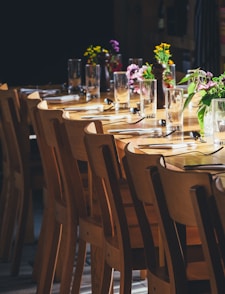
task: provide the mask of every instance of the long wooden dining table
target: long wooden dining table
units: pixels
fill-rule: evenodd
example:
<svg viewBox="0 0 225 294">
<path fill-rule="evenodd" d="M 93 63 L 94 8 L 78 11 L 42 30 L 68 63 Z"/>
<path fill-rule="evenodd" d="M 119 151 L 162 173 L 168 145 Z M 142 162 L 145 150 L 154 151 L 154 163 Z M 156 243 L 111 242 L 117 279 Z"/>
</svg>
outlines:
<svg viewBox="0 0 225 294">
<path fill-rule="evenodd" d="M 95 98 L 87 102 L 84 96 L 81 99 L 63 103 L 55 103 L 49 102 L 49 108 L 62 108 L 70 113 L 70 117 L 78 119 L 101 119 L 105 133 L 113 134 L 116 140 L 119 150 L 123 150 L 124 146 L 129 142 L 137 152 L 145 152 L 151 154 L 159 153 L 164 155 L 166 162 L 169 166 L 183 170 L 189 169 L 198 171 L 203 169 L 214 173 L 218 173 L 222 174 L 225 170 L 225 147 L 213 144 L 212 137 L 199 137 L 200 128 L 197 118 L 197 107 L 190 107 L 184 110 L 184 117 L 183 130 L 169 134 L 163 124 L 165 121 L 165 109 L 158 109 L 157 114 L 155 118 L 145 118 L 140 121 L 141 117 L 138 113 L 132 113 L 133 109 L 137 108 L 139 100 L 139 95 L 132 94 L 130 101 L 130 108 L 116 111 L 113 104 L 113 92 L 101 93 L 101 98 L 97 99 Z M 108 105 L 106 102 L 106 98 L 112 103 Z"/>
</svg>

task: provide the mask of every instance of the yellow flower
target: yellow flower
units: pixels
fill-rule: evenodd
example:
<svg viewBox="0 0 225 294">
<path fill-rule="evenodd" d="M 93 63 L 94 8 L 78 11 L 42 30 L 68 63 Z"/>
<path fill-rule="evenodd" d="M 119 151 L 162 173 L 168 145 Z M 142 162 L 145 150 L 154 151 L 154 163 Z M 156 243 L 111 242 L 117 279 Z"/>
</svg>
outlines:
<svg viewBox="0 0 225 294">
<path fill-rule="evenodd" d="M 172 57 L 172 54 L 170 52 L 170 47 L 171 45 L 167 43 L 161 43 L 160 45 L 156 45 L 154 51 L 153 51 L 155 54 L 155 58 L 159 63 L 163 64 L 167 67 L 169 64 L 173 64 L 173 62 L 170 58 Z"/>
<path fill-rule="evenodd" d="M 108 53 L 108 50 L 98 45 L 96 46 L 90 45 L 86 50 L 84 53 L 84 56 L 87 57 L 87 62 L 88 64 L 92 64 L 94 65 L 98 63 L 98 55 L 101 53 Z"/>
</svg>

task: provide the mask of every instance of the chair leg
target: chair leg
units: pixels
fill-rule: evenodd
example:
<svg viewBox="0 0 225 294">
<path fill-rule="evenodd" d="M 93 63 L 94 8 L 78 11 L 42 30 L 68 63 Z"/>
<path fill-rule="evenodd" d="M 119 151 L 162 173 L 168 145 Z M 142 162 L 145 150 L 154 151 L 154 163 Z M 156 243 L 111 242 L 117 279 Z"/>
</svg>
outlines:
<svg viewBox="0 0 225 294">
<path fill-rule="evenodd" d="M 4 216 L 5 209 L 7 205 L 7 202 L 10 196 L 9 191 L 10 193 L 10 185 L 9 176 L 5 175 L 3 177 L 3 181 L 1 190 L 0 201 L 0 234 L 1 236 L 2 227 Z"/>
<path fill-rule="evenodd" d="M 26 227 L 28 214 L 28 210 L 30 205 L 29 203 L 31 200 L 31 196 L 28 189 L 24 191 L 20 191 L 20 197 L 19 212 L 16 231 L 15 242 L 13 252 L 12 262 L 11 269 L 11 275 L 14 276 L 18 275 L 19 271 L 22 254 L 25 237 L 26 231 Z"/>
<path fill-rule="evenodd" d="M 74 222 L 63 227 L 61 246 L 60 250 L 62 254 L 63 258 L 62 274 L 60 284 L 60 293 L 64 294 L 65 293 L 70 293 L 71 289 L 71 285 L 73 276 L 73 271 L 76 253 L 77 233 L 77 229 L 78 225 L 74 225 Z"/>
<path fill-rule="evenodd" d="M 114 269 L 112 269 L 104 260 L 104 263 L 102 273 L 100 289 L 99 293 L 113 293 L 113 277 Z"/>
<path fill-rule="evenodd" d="M 49 210 L 50 209 L 45 208 L 44 211 L 41 228 L 38 240 L 38 243 L 36 251 L 33 269 L 32 276 L 33 280 L 37 282 L 39 280 L 39 276 L 41 272 L 42 268 L 43 259 L 45 258 L 46 250 L 46 244 L 48 243 L 49 227 L 51 228 L 51 226 L 49 226 L 54 218 L 54 217 Z"/>
<path fill-rule="evenodd" d="M 30 244 L 28 243 L 33 243 L 35 241 L 34 230 L 34 220 L 33 205 L 32 192 L 34 191 L 30 191 L 29 204 L 27 219 L 26 228 L 26 232 L 24 242 L 25 243 Z"/>
<path fill-rule="evenodd" d="M 120 271 L 120 294 L 126 294 L 131 293 L 132 281 L 132 269 L 130 268 L 125 267 L 125 269 Z"/>
<path fill-rule="evenodd" d="M 14 188 L 11 184 L 7 197 L 7 202 L 5 206 L 2 224 L 0 238 L 0 258 L 4 261 L 9 261 L 11 253 L 14 230 L 16 222 L 16 218 L 19 204 L 18 197 L 18 191 L 14 189 Z"/>
<path fill-rule="evenodd" d="M 37 285 L 37 289 L 36 294 L 51 293 L 51 290 L 54 279 L 55 272 L 57 261 L 59 250 L 61 240 L 62 230 L 62 226 L 54 222 L 53 227 L 48 232 L 48 243 L 46 244 L 45 251 L 45 255 L 42 261 L 41 274 L 40 272 L 39 279 Z"/>
<path fill-rule="evenodd" d="M 73 280 L 72 291 L 73 294 L 79 294 L 80 292 L 81 281 L 84 267 L 86 254 L 86 242 L 83 240 L 79 239 L 78 243 L 77 258 Z"/>
</svg>

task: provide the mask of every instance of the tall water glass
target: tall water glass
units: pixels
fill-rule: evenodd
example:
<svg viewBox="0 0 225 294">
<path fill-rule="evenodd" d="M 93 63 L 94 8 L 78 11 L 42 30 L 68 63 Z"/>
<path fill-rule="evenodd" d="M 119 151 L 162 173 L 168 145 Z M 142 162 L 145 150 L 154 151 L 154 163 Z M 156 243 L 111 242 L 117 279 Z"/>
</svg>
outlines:
<svg viewBox="0 0 225 294">
<path fill-rule="evenodd" d="M 156 117 L 157 107 L 157 80 L 155 79 L 146 79 L 140 81 L 140 113 L 142 117 L 154 118 Z"/>
<path fill-rule="evenodd" d="M 98 64 L 93 65 L 91 64 L 86 64 L 85 69 L 85 73 L 86 91 L 86 99 L 87 101 L 92 99 L 95 98 L 100 98 L 100 65 Z"/>
<path fill-rule="evenodd" d="M 169 88 L 165 89 L 165 100 L 166 120 L 166 127 L 169 132 L 174 130 L 181 131 L 183 130 L 183 106 L 184 102 L 183 93 L 183 89 L 179 88 Z"/>
<path fill-rule="evenodd" d="M 219 145 L 225 145 L 225 98 L 219 98 L 217 99 L 212 99 L 212 108 L 213 132 L 213 138 L 214 144 Z"/>
<path fill-rule="evenodd" d="M 143 58 L 129 58 L 128 60 L 128 64 L 131 65 L 131 64 L 135 64 L 139 66 L 139 68 L 141 68 L 143 64 Z"/>
<path fill-rule="evenodd" d="M 127 76 L 126 71 L 116 71 L 118 72 L 114 72 L 114 91 L 115 109 L 117 110 L 123 108 L 128 108 L 130 103 L 130 97 L 129 80 Z"/>
<path fill-rule="evenodd" d="M 75 58 L 73 59 L 68 59 L 68 64 L 67 62 L 68 68 L 68 93 L 78 94 L 80 92 L 81 84 L 81 67 L 82 63 L 81 59 L 77 59 Z"/>
</svg>

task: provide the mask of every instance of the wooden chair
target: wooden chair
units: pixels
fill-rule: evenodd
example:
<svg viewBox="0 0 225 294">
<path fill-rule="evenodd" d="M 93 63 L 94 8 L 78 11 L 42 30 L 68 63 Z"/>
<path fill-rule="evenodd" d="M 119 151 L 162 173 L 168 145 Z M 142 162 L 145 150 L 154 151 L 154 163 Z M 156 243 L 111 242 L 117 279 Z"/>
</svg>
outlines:
<svg viewBox="0 0 225 294">
<path fill-rule="evenodd" d="M 220 294 L 224 293 L 225 287 L 225 277 L 224 273 L 225 257 L 225 192 L 218 189 L 216 185 L 216 182 L 212 180 L 212 176 L 206 173 L 205 176 L 205 183 L 191 187 L 191 192 L 194 209 L 197 222 L 198 225 L 205 257 L 209 270 L 210 275 L 210 279 L 211 293 L 216 294 Z M 212 185 L 212 192 L 209 194 L 205 187 L 210 184 Z"/>
<path fill-rule="evenodd" d="M 1 146 L 0 150 L 1 156 L 1 183 L 0 204 L 0 236 L 1 234 L 1 230 L 4 228 L 2 227 L 3 221 L 5 208 L 6 208 L 12 186 L 12 185 L 9 184 L 13 181 L 12 180 L 11 178 L 12 174 L 10 171 L 10 158 L 9 154 L 3 129 L 1 122 L 0 123 L 0 134 Z M 8 254 L 6 253 L 0 253 L 1 258 L 5 259 L 6 261 L 8 258 Z"/>
<path fill-rule="evenodd" d="M 64 143 L 66 139 L 65 132 L 63 137 L 60 138 L 60 150 L 55 131 L 55 126 L 56 122 L 59 129 L 62 124 L 62 116 L 63 110 L 55 110 L 49 109 L 46 101 L 42 101 L 37 105 L 36 121 L 38 128 L 37 136 L 40 136 L 44 147 L 44 143 L 46 149 L 43 153 L 45 163 L 47 190 L 47 209 L 50 213 L 48 224 L 50 225 L 46 228 L 47 239 L 44 256 L 40 269 L 41 272 L 37 287 L 37 293 L 50 293 L 52 284 L 53 283 L 57 268 L 61 271 L 57 274 L 57 278 L 60 282 L 60 293 L 69 293 L 71 284 L 76 250 L 77 234 L 78 223 L 77 222 L 77 212 L 75 198 L 72 193 L 66 193 L 66 187 L 62 180 L 63 176 L 60 167 L 63 164 L 60 162 L 61 158 L 60 152 L 62 152 L 63 159 L 65 164 L 68 164 L 68 169 L 70 169 L 71 165 L 67 160 L 68 157 L 64 155 L 69 151 L 64 149 Z"/>
<path fill-rule="evenodd" d="M 22 119 L 23 113 L 21 110 L 19 96 L 17 90 L 7 90 L 5 91 L 0 91 L 0 103 L 1 121 L 4 143 L 7 149 L 9 161 L 10 179 L 9 183 L 10 187 L 10 193 L 7 193 L 7 202 L 5 206 L 1 229 L 0 255 L 5 260 L 12 259 L 11 272 L 12 275 L 18 275 L 20 263 L 24 242 L 26 239 L 26 232 L 29 224 L 33 233 L 32 204 L 32 191 L 43 188 L 43 172 L 39 156 L 33 155 L 31 151 L 30 132 L 29 126 L 26 121 Z M 31 241 L 33 242 L 34 238 L 32 234 Z"/>
<path fill-rule="evenodd" d="M 194 257 L 192 261 L 188 255 L 188 249 L 186 241 L 188 238 L 186 235 L 186 228 L 198 228 L 190 194 L 190 188 L 195 185 L 199 184 L 199 185 L 203 184 L 208 194 L 210 194 L 211 189 L 210 182 L 206 183 L 206 175 L 202 173 L 177 171 L 169 169 L 164 166 L 158 161 L 157 164 L 157 168 L 150 168 L 151 178 L 155 193 L 153 194 L 155 206 L 158 216 L 160 229 L 164 245 L 170 285 L 170 293 L 210 293 L 209 276 L 209 269 L 206 261 L 201 258 L 197 261 Z"/>
<path fill-rule="evenodd" d="M 54 208 L 55 202 L 54 198 L 60 198 L 61 192 L 59 180 L 55 163 L 55 159 L 52 150 L 48 145 L 45 139 L 44 131 L 40 122 L 40 116 L 38 111 L 37 106 L 42 100 L 37 92 L 37 95 L 28 96 L 24 97 L 24 102 L 26 105 L 27 110 L 34 132 L 36 136 L 42 162 L 43 169 L 45 182 L 44 183 L 44 209 L 43 216 L 40 233 L 39 235 L 37 249 L 35 255 L 33 270 L 33 278 L 38 284 L 42 292 L 41 279 L 44 286 L 47 294 L 49 288 L 50 289 L 54 278 L 54 274 L 56 270 L 56 261 L 52 261 L 52 262 L 48 268 L 46 264 L 49 260 L 50 253 L 57 256 L 58 248 L 58 239 L 53 237 L 52 234 L 48 234 L 54 229 L 55 219 L 55 210 Z M 43 277 L 40 276 L 44 276 L 46 279 L 46 283 L 43 282 Z M 50 246 L 54 243 L 53 247 Z M 49 173 L 50 169 L 52 171 Z"/>
<path fill-rule="evenodd" d="M 148 272 L 148 285 L 149 293 L 170 293 L 170 286 L 168 272 L 164 260 L 164 253 L 162 243 L 157 244 L 155 236 L 157 233 L 158 221 L 153 202 L 154 189 L 150 180 L 149 179 L 149 167 L 155 166 L 158 160 L 163 157 L 159 154 L 150 155 L 145 153 L 137 153 L 132 149 L 132 145 L 128 143 L 125 147 L 124 151 L 125 155 L 123 158 L 124 167 L 126 174 L 127 180 L 129 184 L 134 204 L 136 210 L 142 233 L 144 243 L 146 260 Z M 160 233 L 158 230 L 159 240 L 161 240 Z"/>
<path fill-rule="evenodd" d="M 146 269 L 145 255 L 141 233 L 134 207 L 132 201 L 129 205 L 124 199 L 121 190 L 121 184 L 124 180 L 122 177 L 121 164 L 118 158 L 117 149 L 113 135 L 107 134 L 93 134 L 88 127 L 85 130 L 85 135 L 84 139 L 88 156 L 88 161 L 92 172 L 95 177 L 94 185 L 101 205 L 103 229 L 104 233 L 104 247 L 103 252 L 105 260 L 104 269 L 102 273 L 102 286 L 99 293 L 109 293 L 109 285 L 104 283 L 105 279 L 113 278 L 112 274 L 114 270 L 120 271 L 120 293 L 131 293 L 132 277 L 132 270 L 136 269 L 141 270 Z"/>
<path fill-rule="evenodd" d="M 59 198 L 54 200 L 55 213 L 54 222 L 55 228 L 60 224 L 62 228 L 61 237 L 57 238 L 59 246 L 58 253 L 51 252 L 51 258 L 48 262 L 50 267 L 51 260 L 55 260 L 55 266 L 61 266 L 60 289 L 60 293 L 69 293 L 71 286 L 73 293 L 79 293 L 86 252 L 86 243 L 89 243 L 95 247 L 101 247 L 101 253 L 103 246 L 101 219 L 92 216 L 89 211 L 91 206 L 89 203 L 89 192 L 86 186 L 87 179 L 82 170 L 81 162 L 87 162 L 83 140 L 84 126 L 91 121 L 75 121 L 71 120 L 67 117 L 63 119 L 63 111 L 48 109 L 46 101 L 42 101 L 38 105 L 37 113 L 40 117 L 40 124 L 44 130 L 42 135 L 45 139 L 47 144 L 51 149 L 54 155 L 56 168 L 61 188 Z M 46 282 L 49 286 L 49 282 L 45 277 L 45 283 L 39 283 L 38 290 L 41 294 L 41 289 L 46 291 Z M 102 126 L 100 121 L 94 122 L 97 131 L 102 132 Z M 75 264 L 75 273 L 73 278 L 73 268 Z M 52 274 L 52 278 L 54 273 L 54 268 L 52 265 Z M 75 263 L 76 250 L 77 246 L 77 257 Z M 96 289 L 93 293 L 98 293 Z M 73 279 L 73 285 L 70 284 Z M 47 173 L 51 173 L 50 169 Z M 99 284 L 99 281 L 94 282 Z M 101 263 L 99 258 L 98 262 Z"/>
<path fill-rule="evenodd" d="M 77 257 L 73 282 L 72 293 L 79 293 L 82 275 L 84 266 L 86 251 L 86 245 L 87 243 L 91 245 L 91 259 L 92 281 L 92 293 L 98 293 L 98 286 L 103 264 L 102 252 L 103 248 L 103 233 L 101 215 L 98 201 L 93 189 L 93 183 L 95 180 L 92 175 L 88 164 L 88 160 L 84 142 L 84 128 L 91 123 L 95 132 L 99 133 L 103 133 L 102 124 L 100 121 L 92 121 L 92 123 L 88 120 L 77 120 L 71 118 L 68 112 L 63 112 L 63 118 L 64 128 L 61 128 L 62 132 L 67 134 L 67 142 L 64 142 L 68 150 L 66 155 L 61 152 L 60 154 L 68 157 L 67 162 L 71 164 L 71 169 L 68 168 L 68 163 L 62 158 L 61 158 L 63 173 L 63 180 L 67 191 L 72 194 L 75 200 L 78 212 L 79 234 Z M 81 163 L 87 165 L 88 178 L 85 179 L 79 165 Z M 56 131 L 59 137 L 63 136 L 59 134 L 59 128 L 57 127 Z M 110 279 L 109 281 L 104 283 L 110 283 Z"/>
</svg>

